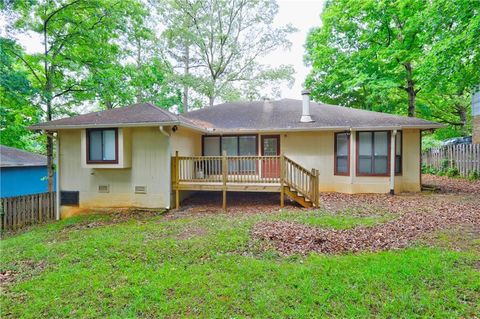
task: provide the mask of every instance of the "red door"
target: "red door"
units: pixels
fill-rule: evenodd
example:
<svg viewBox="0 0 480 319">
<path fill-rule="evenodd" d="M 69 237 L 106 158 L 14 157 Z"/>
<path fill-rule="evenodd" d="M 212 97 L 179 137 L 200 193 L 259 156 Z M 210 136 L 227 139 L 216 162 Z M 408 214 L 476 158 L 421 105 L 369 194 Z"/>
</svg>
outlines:
<svg viewBox="0 0 480 319">
<path fill-rule="evenodd" d="M 261 137 L 261 156 L 280 156 L 280 135 L 265 135 Z M 280 164 L 279 159 L 266 158 L 262 160 L 262 177 L 267 178 L 280 178 Z"/>
</svg>

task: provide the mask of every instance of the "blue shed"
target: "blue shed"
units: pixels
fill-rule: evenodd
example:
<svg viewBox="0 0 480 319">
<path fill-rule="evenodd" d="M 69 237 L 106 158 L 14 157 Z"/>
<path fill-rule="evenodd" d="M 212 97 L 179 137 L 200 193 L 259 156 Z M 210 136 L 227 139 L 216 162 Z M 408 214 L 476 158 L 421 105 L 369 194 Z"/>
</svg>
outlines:
<svg viewBox="0 0 480 319">
<path fill-rule="evenodd" d="M 47 174 L 47 160 L 46 156 L 29 152 L 6 146 L 0 145 L 0 153 L 1 157 L 0 168 L 0 198 L 6 197 L 17 196 L 47 192 L 48 188 Z"/>
</svg>

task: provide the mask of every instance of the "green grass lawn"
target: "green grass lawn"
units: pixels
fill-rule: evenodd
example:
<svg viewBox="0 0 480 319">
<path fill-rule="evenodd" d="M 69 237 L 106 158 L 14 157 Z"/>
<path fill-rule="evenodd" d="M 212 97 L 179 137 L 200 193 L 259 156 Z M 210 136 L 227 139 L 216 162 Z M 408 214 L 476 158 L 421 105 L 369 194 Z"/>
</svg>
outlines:
<svg viewBox="0 0 480 319">
<path fill-rule="evenodd" d="M 1 317 L 24 317 L 28 318 L 57 317 L 109 317 L 114 318 L 137 317 L 261 317 L 269 318 L 357 317 L 434 317 L 443 318 L 479 316 L 480 310 L 478 302 L 480 295 L 480 274 L 478 268 L 478 250 L 456 251 L 447 247 L 430 247 L 420 243 L 406 250 L 336 256 L 318 255 L 281 257 L 273 250 L 261 250 L 259 243 L 251 240 L 250 231 L 255 222 L 270 219 L 290 219 L 316 226 L 340 229 L 362 225 L 371 225 L 394 217 L 387 215 L 373 216 L 333 215 L 324 212 L 285 212 L 280 214 L 250 215 L 215 215 L 166 219 L 161 215 L 137 219 L 131 218 L 118 223 L 108 222 L 113 217 L 103 215 L 83 216 L 33 228 L 22 234 L 12 235 L 1 241 L 1 269 L 15 271 L 16 277 L 2 290 Z"/>
</svg>

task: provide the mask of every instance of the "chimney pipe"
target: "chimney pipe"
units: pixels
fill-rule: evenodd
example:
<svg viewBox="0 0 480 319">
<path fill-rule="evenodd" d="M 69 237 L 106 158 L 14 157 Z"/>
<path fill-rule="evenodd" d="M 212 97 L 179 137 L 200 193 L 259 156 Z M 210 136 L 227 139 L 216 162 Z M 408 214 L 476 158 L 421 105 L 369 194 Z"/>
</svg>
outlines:
<svg viewBox="0 0 480 319">
<path fill-rule="evenodd" d="M 300 122 L 306 123 L 313 122 L 313 121 L 310 114 L 310 91 L 308 90 L 303 90 L 302 93 L 303 100 L 302 109 L 302 116 L 300 120 Z"/>
</svg>

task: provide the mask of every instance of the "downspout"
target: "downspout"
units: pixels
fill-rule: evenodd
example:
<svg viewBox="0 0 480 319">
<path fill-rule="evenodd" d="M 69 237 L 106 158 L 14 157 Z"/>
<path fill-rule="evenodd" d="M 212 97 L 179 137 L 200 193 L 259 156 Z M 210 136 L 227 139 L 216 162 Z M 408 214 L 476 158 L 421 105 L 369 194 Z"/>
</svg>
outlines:
<svg viewBox="0 0 480 319">
<path fill-rule="evenodd" d="M 390 195 L 394 195 L 395 174 L 395 145 L 397 130 L 393 130 L 391 135 L 390 148 Z"/>
<path fill-rule="evenodd" d="M 56 199 L 55 197 L 56 203 L 55 202 L 56 208 L 56 212 L 55 216 L 56 220 L 60 220 L 60 189 L 61 191 L 60 182 L 60 170 L 61 172 L 60 165 L 60 142 L 59 133 L 57 132 L 55 137 L 56 145 Z"/>
<path fill-rule="evenodd" d="M 159 129 L 161 133 L 167 137 L 169 137 L 172 135 L 166 131 L 165 132 L 164 126 L 159 126 Z"/>
</svg>

